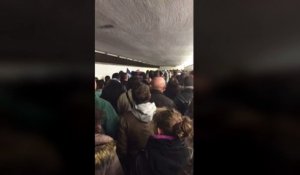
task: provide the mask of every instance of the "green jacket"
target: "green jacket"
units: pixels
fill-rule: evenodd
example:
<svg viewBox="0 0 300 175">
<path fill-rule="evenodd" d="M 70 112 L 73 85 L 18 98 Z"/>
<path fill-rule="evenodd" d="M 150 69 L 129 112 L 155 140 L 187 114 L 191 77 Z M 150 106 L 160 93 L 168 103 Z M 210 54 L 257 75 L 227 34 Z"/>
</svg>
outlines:
<svg viewBox="0 0 300 175">
<path fill-rule="evenodd" d="M 102 126 L 106 134 L 116 139 L 118 129 L 119 125 L 119 119 L 118 115 L 112 106 L 109 102 L 101 98 L 95 93 L 95 107 L 103 111 L 104 112 L 104 116 Z"/>
</svg>

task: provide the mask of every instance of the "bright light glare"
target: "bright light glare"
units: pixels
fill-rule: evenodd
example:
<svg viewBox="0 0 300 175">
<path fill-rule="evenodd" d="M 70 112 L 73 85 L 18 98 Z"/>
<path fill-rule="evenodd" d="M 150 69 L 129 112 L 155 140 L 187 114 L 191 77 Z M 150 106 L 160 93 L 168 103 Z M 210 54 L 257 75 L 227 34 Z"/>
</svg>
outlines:
<svg viewBox="0 0 300 175">
<path fill-rule="evenodd" d="M 180 65 L 175 67 L 178 69 L 183 69 L 188 66 L 193 65 L 193 53 L 185 57 L 185 61 Z"/>
</svg>

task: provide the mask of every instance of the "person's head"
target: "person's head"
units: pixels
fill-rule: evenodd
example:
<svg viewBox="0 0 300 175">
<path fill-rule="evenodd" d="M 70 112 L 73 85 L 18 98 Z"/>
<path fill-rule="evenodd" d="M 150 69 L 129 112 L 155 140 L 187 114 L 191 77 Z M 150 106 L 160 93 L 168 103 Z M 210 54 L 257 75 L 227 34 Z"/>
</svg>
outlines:
<svg viewBox="0 0 300 175">
<path fill-rule="evenodd" d="M 169 86 L 169 84 L 172 85 L 177 85 L 175 86 L 179 85 L 179 83 L 176 77 L 172 77 L 172 79 L 171 77 L 168 83 Z"/>
<path fill-rule="evenodd" d="M 105 76 L 105 82 L 109 81 L 110 80 L 110 76 Z"/>
<path fill-rule="evenodd" d="M 164 78 L 162 77 L 154 77 L 151 82 L 151 87 L 152 89 L 160 91 L 162 93 L 165 91 L 166 87 L 166 83 Z"/>
<path fill-rule="evenodd" d="M 149 76 L 152 80 L 155 76 L 155 73 L 152 69 L 150 72 L 149 70 Z"/>
<path fill-rule="evenodd" d="M 120 77 L 119 73 L 115 73 L 111 76 L 113 77 L 111 78 L 120 79 Z"/>
<path fill-rule="evenodd" d="M 176 137 L 180 139 L 185 139 L 183 138 L 189 137 L 193 135 L 193 127 L 192 120 L 187 117 L 180 115 L 182 114 L 174 109 L 163 108 L 159 108 L 156 112 L 153 119 L 154 125 L 154 132 L 157 134 L 162 134 Z"/>
<path fill-rule="evenodd" d="M 102 78 L 101 80 L 97 80 L 96 82 L 97 84 L 97 88 L 95 89 L 102 89 L 104 85 L 104 80 Z"/>
<path fill-rule="evenodd" d="M 126 81 L 128 81 L 128 77 L 127 73 L 123 72 L 121 72 L 120 75 L 120 80 L 121 82 Z"/>
<path fill-rule="evenodd" d="M 165 93 L 169 94 L 167 95 L 172 95 L 176 96 L 180 91 L 180 87 L 179 83 L 177 79 L 173 77 L 174 78 L 171 78 L 167 84 L 166 90 Z M 170 97 L 173 98 L 175 97 Z"/>
<path fill-rule="evenodd" d="M 151 95 L 149 86 L 143 83 L 139 83 L 141 84 L 137 87 L 138 88 L 132 89 L 132 97 L 135 102 L 137 105 L 148 102 L 150 101 Z"/>
<path fill-rule="evenodd" d="M 129 78 L 127 86 L 128 91 L 130 89 L 134 89 L 138 87 L 140 84 L 141 83 L 138 77 L 133 77 Z"/>
</svg>

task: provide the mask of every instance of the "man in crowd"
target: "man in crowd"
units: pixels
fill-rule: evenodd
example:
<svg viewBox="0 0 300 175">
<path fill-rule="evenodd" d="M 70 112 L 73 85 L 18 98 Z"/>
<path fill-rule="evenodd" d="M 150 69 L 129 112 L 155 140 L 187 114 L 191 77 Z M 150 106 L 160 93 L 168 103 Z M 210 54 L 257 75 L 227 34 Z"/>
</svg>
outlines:
<svg viewBox="0 0 300 175">
<path fill-rule="evenodd" d="M 173 101 L 162 93 L 166 90 L 166 83 L 163 77 L 154 77 L 152 81 L 151 82 L 151 101 L 154 102 L 157 107 L 163 107 L 176 108 L 176 107 Z"/>
</svg>

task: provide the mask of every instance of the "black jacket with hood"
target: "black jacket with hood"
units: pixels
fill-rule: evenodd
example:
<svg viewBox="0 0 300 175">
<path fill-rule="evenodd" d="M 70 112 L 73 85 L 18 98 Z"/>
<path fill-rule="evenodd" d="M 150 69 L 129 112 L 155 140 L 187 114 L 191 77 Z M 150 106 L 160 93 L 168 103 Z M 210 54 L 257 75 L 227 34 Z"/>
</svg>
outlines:
<svg viewBox="0 0 300 175">
<path fill-rule="evenodd" d="M 137 155 L 135 161 L 131 166 L 130 175 L 171 175 L 169 174 L 176 175 L 180 175 L 185 174 L 185 170 L 188 165 L 189 161 L 191 157 L 191 153 L 188 148 L 183 142 L 178 139 L 171 140 L 161 139 L 157 139 L 150 136 L 147 143 L 146 148 Z"/>
</svg>

